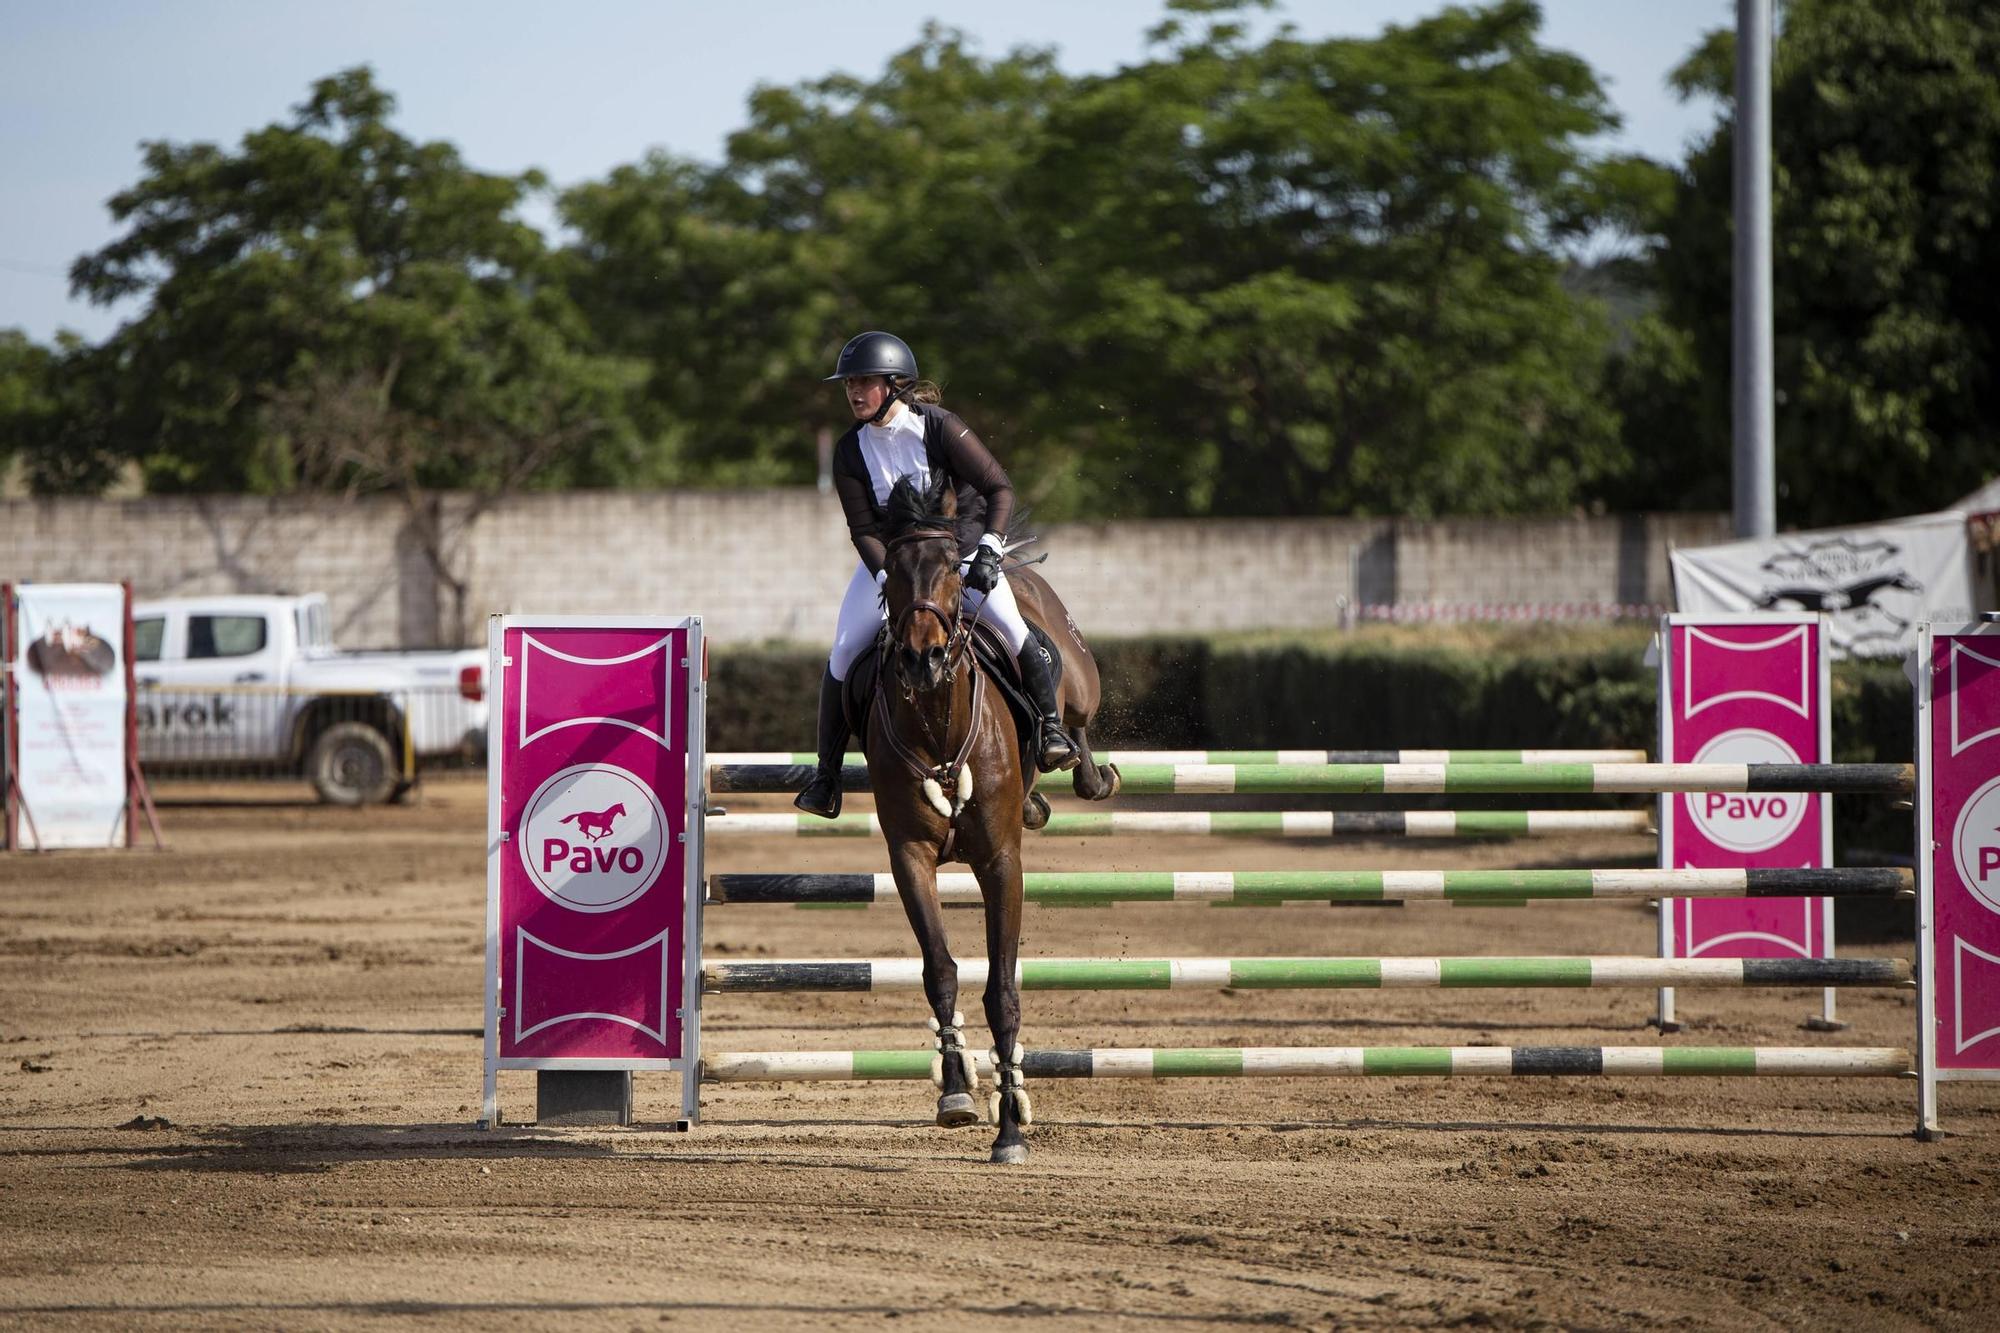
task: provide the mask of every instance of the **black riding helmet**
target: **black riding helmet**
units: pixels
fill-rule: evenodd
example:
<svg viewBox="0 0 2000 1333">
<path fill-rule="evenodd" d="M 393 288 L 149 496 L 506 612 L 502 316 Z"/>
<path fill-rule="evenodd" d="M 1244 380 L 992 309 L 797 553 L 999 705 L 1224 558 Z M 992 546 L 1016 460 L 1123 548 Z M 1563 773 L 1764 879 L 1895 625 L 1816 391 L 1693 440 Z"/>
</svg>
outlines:
<svg viewBox="0 0 2000 1333">
<path fill-rule="evenodd" d="M 878 423 L 891 404 L 902 399 L 918 380 L 917 362 L 909 346 L 900 338 L 887 332 L 869 331 L 854 336 L 841 348 L 834 372 L 822 382 L 833 382 L 861 376 L 886 376 L 891 380 L 892 390 L 869 421 L 869 425 Z"/>
</svg>

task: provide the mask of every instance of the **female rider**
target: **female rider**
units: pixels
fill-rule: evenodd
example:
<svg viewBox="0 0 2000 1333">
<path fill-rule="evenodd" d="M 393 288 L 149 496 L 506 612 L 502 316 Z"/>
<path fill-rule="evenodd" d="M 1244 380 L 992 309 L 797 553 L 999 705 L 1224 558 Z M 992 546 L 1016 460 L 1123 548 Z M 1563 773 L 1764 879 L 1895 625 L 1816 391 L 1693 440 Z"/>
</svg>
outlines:
<svg viewBox="0 0 2000 1333">
<path fill-rule="evenodd" d="M 880 535 L 891 488 L 902 477 L 926 487 L 940 474 L 950 479 L 957 493 L 961 572 L 966 606 L 1003 636 L 1019 663 L 1023 681 L 1040 717 L 1034 755 L 1042 773 L 1073 767 L 1080 760 L 1058 714 L 1052 663 L 1028 628 L 1000 566 L 1014 498 L 1008 476 L 982 442 L 958 416 L 937 405 L 935 386 L 920 384 L 915 356 L 903 340 L 885 332 L 864 332 L 843 346 L 828 382 L 840 381 L 856 424 L 834 446 L 832 480 L 860 559 L 840 607 L 834 644 L 820 691 L 817 728 L 818 771 L 794 802 L 803 811 L 831 818 L 841 809 L 840 767 L 849 734 L 841 686 L 857 659 L 875 639 L 885 615 L 880 592 L 887 549 Z"/>
</svg>

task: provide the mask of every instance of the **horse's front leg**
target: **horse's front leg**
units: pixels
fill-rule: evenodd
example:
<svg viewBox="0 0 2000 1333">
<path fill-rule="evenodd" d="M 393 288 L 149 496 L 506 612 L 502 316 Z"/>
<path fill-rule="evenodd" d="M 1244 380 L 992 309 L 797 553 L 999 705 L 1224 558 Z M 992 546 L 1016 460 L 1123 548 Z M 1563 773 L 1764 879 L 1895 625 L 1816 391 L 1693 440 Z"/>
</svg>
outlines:
<svg viewBox="0 0 2000 1333">
<path fill-rule="evenodd" d="M 932 1010 L 931 1024 L 939 1053 L 940 1094 L 935 1123 L 948 1129 L 970 1125 L 980 1119 L 975 1100 L 976 1073 L 962 1034 L 962 1016 L 957 1013 L 958 982 L 956 961 L 951 956 L 935 886 L 938 848 L 926 840 L 906 840 L 892 845 L 890 861 L 900 897 L 922 955 L 925 993 Z"/>
<path fill-rule="evenodd" d="M 982 891 L 989 970 L 983 1005 L 994 1042 L 996 1134 L 990 1157 L 994 1163 L 1026 1163 L 1028 1151 L 1023 1132 L 1032 1119 L 1022 1066 L 1023 1052 L 1019 1042 L 1020 1006 L 1017 972 L 1023 885 L 1018 833 L 1007 844 L 997 848 L 993 857 L 980 859 L 974 867 Z"/>
</svg>

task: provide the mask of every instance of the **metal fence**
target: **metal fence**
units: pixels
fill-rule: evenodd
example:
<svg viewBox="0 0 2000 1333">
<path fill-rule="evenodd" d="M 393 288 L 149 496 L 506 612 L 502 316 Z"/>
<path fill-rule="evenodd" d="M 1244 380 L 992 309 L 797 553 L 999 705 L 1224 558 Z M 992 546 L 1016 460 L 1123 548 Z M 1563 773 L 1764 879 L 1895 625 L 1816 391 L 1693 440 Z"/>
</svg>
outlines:
<svg viewBox="0 0 2000 1333">
<path fill-rule="evenodd" d="M 485 701 L 477 690 L 445 687 L 376 691 L 304 690 L 254 685 L 187 687 L 141 685 L 136 702 L 141 767 L 150 783 L 306 781 L 325 802 L 363 805 L 396 798 L 424 778 L 453 774 L 484 775 Z"/>
</svg>

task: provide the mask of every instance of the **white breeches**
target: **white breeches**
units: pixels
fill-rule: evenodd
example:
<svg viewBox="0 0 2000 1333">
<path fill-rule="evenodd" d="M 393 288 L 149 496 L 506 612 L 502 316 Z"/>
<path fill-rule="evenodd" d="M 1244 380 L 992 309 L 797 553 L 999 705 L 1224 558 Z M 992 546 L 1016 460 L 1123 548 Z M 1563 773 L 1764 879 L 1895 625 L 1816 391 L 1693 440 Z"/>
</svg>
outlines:
<svg viewBox="0 0 2000 1333">
<path fill-rule="evenodd" d="M 827 669 L 836 681 L 844 681 L 853 665 L 875 639 L 886 616 L 877 583 L 864 564 L 858 562 L 842 601 Z M 964 592 L 965 604 L 976 612 L 975 618 L 997 630 L 1017 657 L 1029 638 L 1029 630 L 1004 574 L 990 596 L 969 589 Z M 961 561 L 961 573 L 970 561 Z"/>
</svg>

